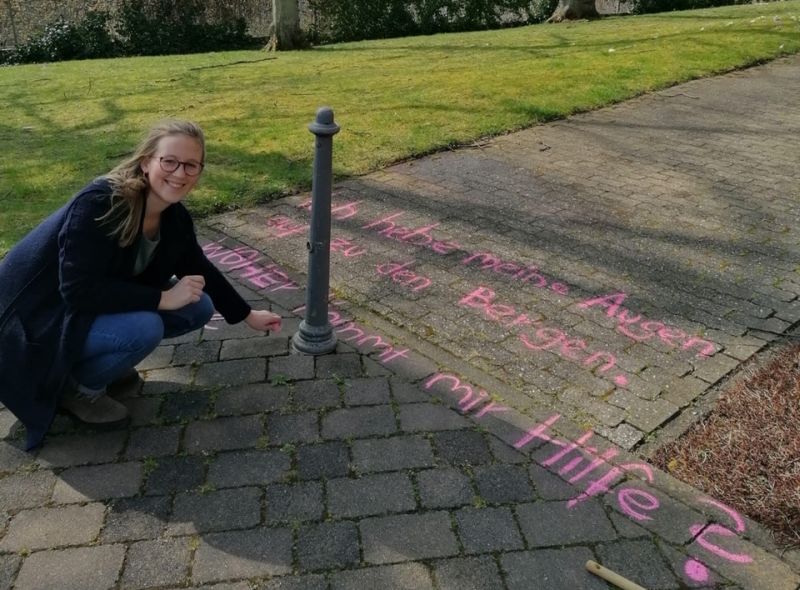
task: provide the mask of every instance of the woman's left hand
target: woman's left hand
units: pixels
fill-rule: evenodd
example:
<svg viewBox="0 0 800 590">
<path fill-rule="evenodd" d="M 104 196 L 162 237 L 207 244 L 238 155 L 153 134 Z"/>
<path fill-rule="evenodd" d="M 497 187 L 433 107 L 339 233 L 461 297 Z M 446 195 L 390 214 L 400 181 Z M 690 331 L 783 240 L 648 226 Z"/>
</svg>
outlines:
<svg viewBox="0 0 800 590">
<path fill-rule="evenodd" d="M 279 332 L 281 329 L 281 316 L 271 312 L 262 310 L 252 310 L 248 316 L 245 319 L 246 324 L 251 328 L 258 331 L 268 331 Z"/>
</svg>

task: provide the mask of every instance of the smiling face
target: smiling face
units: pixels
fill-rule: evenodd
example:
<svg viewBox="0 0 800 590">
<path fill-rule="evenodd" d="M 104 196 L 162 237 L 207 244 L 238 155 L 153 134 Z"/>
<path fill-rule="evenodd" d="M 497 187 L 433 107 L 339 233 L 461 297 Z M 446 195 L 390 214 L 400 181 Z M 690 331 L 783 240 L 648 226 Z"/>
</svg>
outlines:
<svg viewBox="0 0 800 590">
<path fill-rule="evenodd" d="M 183 163 L 200 165 L 203 161 L 203 147 L 196 139 L 183 135 L 171 135 L 160 139 L 154 155 L 142 161 L 140 165 L 148 179 L 147 206 L 148 212 L 159 213 L 172 204 L 180 202 L 188 194 L 198 181 L 199 175 L 191 176 L 186 174 L 186 167 Z M 165 160 L 176 160 L 182 163 L 172 172 L 165 171 L 161 164 Z"/>
</svg>

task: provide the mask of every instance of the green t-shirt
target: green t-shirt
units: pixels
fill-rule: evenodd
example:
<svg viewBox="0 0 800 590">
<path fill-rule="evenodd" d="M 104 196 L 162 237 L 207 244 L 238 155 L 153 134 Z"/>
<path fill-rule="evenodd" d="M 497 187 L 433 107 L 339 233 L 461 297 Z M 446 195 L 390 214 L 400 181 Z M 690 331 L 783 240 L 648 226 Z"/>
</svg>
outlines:
<svg viewBox="0 0 800 590">
<path fill-rule="evenodd" d="M 160 231 L 153 240 L 148 239 L 143 233 L 137 245 L 137 255 L 133 271 L 134 276 L 141 274 L 147 267 L 152 260 L 156 249 L 160 241 Z"/>
</svg>

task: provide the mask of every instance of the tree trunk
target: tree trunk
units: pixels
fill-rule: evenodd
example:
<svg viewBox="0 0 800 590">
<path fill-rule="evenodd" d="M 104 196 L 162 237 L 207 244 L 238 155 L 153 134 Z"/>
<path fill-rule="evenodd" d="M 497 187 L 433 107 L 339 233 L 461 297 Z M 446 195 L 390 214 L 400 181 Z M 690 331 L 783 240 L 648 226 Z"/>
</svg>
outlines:
<svg viewBox="0 0 800 590">
<path fill-rule="evenodd" d="M 553 23 L 569 20 L 595 18 L 599 16 L 595 4 L 595 0 L 559 0 L 559 3 L 554 12 L 546 22 Z"/>
<path fill-rule="evenodd" d="M 289 50 L 299 48 L 303 46 L 303 36 L 300 30 L 299 21 L 299 13 L 298 0 L 272 0 L 273 16 L 272 34 L 267 48 L 278 50 Z"/>
</svg>

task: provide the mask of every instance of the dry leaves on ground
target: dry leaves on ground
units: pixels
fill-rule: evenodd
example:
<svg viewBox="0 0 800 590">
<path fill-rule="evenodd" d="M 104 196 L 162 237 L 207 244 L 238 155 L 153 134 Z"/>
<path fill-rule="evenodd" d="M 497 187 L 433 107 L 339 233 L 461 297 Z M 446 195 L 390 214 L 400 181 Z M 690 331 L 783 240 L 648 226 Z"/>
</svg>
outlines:
<svg viewBox="0 0 800 590">
<path fill-rule="evenodd" d="M 653 457 L 653 462 L 679 479 L 702 490 L 717 499 L 735 508 L 771 530 L 780 545 L 800 546 L 800 346 L 794 345 L 781 352 L 764 366 L 751 368 L 722 394 L 713 412 L 679 439 L 660 448 Z"/>
</svg>

